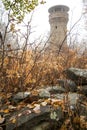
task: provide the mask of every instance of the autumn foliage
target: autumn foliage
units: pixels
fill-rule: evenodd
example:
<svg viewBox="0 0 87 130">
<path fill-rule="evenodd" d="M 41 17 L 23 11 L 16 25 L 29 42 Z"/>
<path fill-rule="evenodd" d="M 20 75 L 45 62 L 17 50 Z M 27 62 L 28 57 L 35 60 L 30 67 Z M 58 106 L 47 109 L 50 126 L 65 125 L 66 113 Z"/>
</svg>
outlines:
<svg viewBox="0 0 87 130">
<path fill-rule="evenodd" d="M 53 85 L 57 84 L 57 79 L 61 78 L 65 78 L 64 71 L 66 69 L 70 67 L 86 68 L 87 68 L 87 62 L 86 53 L 81 54 L 81 55 L 77 53 L 79 51 L 75 50 L 67 49 L 67 51 L 65 52 L 60 52 L 60 54 L 56 53 L 49 52 L 49 53 L 45 51 L 42 52 L 38 51 L 36 52 L 31 50 L 25 51 L 24 52 L 20 51 L 18 52 L 17 57 L 13 51 L 10 55 L 10 56 L 6 55 L 4 62 L 4 66 L 2 70 L 1 68 L 0 75 L 1 79 L 0 80 L 1 87 L 3 90 L 4 91 L 11 91 L 15 92 L 19 91 L 23 91 L 27 89 L 33 89 L 37 87 L 40 87 L 48 85 Z"/>
</svg>

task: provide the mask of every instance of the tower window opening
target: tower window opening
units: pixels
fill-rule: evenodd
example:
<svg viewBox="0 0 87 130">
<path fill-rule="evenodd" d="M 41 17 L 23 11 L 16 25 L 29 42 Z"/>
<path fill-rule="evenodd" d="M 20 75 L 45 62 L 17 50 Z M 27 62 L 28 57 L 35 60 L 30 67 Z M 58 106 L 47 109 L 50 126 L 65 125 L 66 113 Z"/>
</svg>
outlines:
<svg viewBox="0 0 87 130">
<path fill-rule="evenodd" d="M 61 11 L 61 8 L 57 8 L 57 11 Z"/>
<path fill-rule="evenodd" d="M 54 27 L 57 29 L 57 26 Z"/>
</svg>

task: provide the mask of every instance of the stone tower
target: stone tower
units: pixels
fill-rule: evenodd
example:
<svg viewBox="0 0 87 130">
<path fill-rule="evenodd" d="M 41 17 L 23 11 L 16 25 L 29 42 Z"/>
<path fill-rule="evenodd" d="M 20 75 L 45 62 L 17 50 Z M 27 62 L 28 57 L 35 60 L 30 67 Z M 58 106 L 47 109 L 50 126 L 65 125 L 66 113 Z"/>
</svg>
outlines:
<svg viewBox="0 0 87 130">
<path fill-rule="evenodd" d="M 50 8 L 49 7 L 48 13 L 49 11 L 49 16 L 50 30 L 50 35 L 49 42 L 51 47 L 53 48 L 54 46 L 54 48 L 60 46 L 63 42 L 63 46 L 64 44 L 66 47 L 67 43 L 67 39 L 65 39 L 67 31 L 68 16 L 68 14 L 69 8 L 67 6 L 61 5 L 58 5 L 54 6 Z"/>
</svg>

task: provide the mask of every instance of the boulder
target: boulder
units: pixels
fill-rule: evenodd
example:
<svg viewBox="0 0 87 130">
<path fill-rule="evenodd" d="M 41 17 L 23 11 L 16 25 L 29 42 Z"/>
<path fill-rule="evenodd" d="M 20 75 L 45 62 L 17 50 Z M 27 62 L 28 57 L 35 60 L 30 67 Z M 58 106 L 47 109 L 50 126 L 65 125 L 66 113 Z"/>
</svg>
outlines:
<svg viewBox="0 0 87 130">
<path fill-rule="evenodd" d="M 49 98 L 50 96 L 50 92 L 45 89 L 41 89 L 37 90 L 39 91 L 39 97 L 42 98 Z"/>
<path fill-rule="evenodd" d="M 63 93 L 65 92 L 65 88 L 64 88 L 60 86 L 52 86 L 54 87 L 49 87 L 45 89 L 50 92 L 50 94 Z"/>
<path fill-rule="evenodd" d="M 11 98 L 12 102 L 17 103 L 29 97 L 30 96 L 30 92 L 19 92 L 15 95 L 14 95 L 12 99 Z"/>
<path fill-rule="evenodd" d="M 75 92 L 77 91 L 77 86 L 74 81 L 70 80 L 65 79 L 67 80 L 59 79 L 57 81 L 60 86 L 66 89 L 66 91 Z"/>
<path fill-rule="evenodd" d="M 71 68 L 68 69 L 63 72 L 65 72 L 67 77 L 72 80 L 75 81 L 76 84 L 79 85 L 87 85 L 87 69 Z"/>
<path fill-rule="evenodd" d="M 40 108 L 40 113 L 33 113 L 35 112 L 29 113 L 29 110 L 30 112 L 29 108 L 24 108 L 18 112 L 16 113 L 17 112 L 13 113 L 13 114 L 10 118 L 10 119 L 8 117 L 7 122 L 8 120 L 6 130 L 17 130 L 15 129 L 22 130 L 33 130 L 33 126 L 35 129 L 35 125 L 37 129 L 37 126 L 39 123 L 41 127 L 41 123 L 44 122 L 48 122 L 47 125 L 44 126 L 44 127 L 48 125 L 51 119 L 50 116 L 52 110 L 51 109 L 49 105 L 46 106 L 44 106 Z M 57 117 L 60 121 L 61 120 L 63 119 L 63 111 L 62 113 L 61 109 L 58 108 L 57 112 L 58 110 Z M 14 120 L 14 118 L 18 121 L 14 123 L 10 122 L 12 121 L 9 122 L 9 120 L 11 120 L 12 116 Z M 16 118 L 16 114 L 18 115 Z M 41 128 L 40 130 L 42 130 Z"/>
<path fill-rule="evenodd" d="M 77 100 L 79 97 L 78 98 L 79 94 L 75 93 L 68 93 L 67 95 L 65 94 L 55 94 L 54 97 L 58 99 L 63 100 L 64 98 L 64 97 L 68 96 L 69 102 L 70 105 L 74 105 L 75 106 L 77 102 Z"/>
<path fill-rule="evenodd" d="M 68 96 L 70 109 L 72 110 L 81 116 L 86 116 L 87 119 L 87 104 L 86 106 L 87 101 L 87 97 L 83 96 L 85 95 L 80 95 L 76 93 L 69 93 Z M 63 94 L 56 94 L 55 97 L 56 98 L 61 100 L 65 98 L 63 97 L 67 95 Z"/>
<path fill-rule="evenodd" d="M 76 111 L 80 114 L 78 115 L 85 116 L 86 116 L 86 120 L 87 118 L 87 97 L 84 95 L 80 95 L 79 99 L 78 100 L 77 105 L 78 111 Z"/>
</svg>

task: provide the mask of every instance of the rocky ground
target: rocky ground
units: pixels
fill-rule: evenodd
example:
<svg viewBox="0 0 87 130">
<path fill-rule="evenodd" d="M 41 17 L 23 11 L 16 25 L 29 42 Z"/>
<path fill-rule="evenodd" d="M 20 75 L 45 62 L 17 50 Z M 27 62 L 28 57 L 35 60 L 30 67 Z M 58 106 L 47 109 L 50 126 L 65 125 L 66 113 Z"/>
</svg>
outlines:
<svg viewBox="0 0 87 130">
<path fill-rule="evenodd" d="M 61 130 L 65 129 L 61 127 L 63 127 L 67 126 L 67 130 L 69 129 L 71 130 L 74 128 L 75 130 L 79 130 L 81 126 L 81 130 L 86 130 L 87 128 L 87 70 L 75 68 L 70 68 L 65 71 L 67 78 L 67 80 L 63 79 L 58 79 L 58 84 L 55 86 L 45 86 L 41 89 L 35 90 L 31 92 L 30 91 L 24 92 L 18 92 L 17 94 L 13 95 L 8 94 L 9 103 L 8 101 L 7 103 L 1 96 L 0 99 L 1 104 L 4 104 L 3 107 L 1 105 L 0 110 L 1 115 L 0 120 L 0 127 L 4 128 L 2 129 L 5 130 L 16 130 L 14 129 L 21 130 L 55 130 L 59 128 Z M 76 124 L 73 124 L 75 123 L 76 121 Z M 71 124 L 72 122 L 72 125 L 69 124 Z"/>
</svg>

